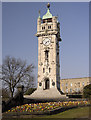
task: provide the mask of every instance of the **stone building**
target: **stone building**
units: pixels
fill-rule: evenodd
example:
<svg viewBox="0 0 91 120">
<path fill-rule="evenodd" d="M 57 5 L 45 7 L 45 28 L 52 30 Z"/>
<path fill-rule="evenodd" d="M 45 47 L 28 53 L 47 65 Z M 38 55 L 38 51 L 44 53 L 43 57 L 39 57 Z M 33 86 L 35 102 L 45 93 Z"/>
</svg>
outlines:
<svg viewBox="0 0 91 120">
<path fill-rule="evenodd" d="M 77 78 L 65 79 L 61 79 L 60 82 L 60 88 L 63 93 L 68 94 L 78 94 L 76 93 L 82 94 L 84 86 L 89 85 L 87 84 L 91 84 L 91 80 L 90 82 L 91 77 L 86 77 L 82 78 Z"/>
<path fill-rule="evenodd" d="M 59 93 L 60 87 L 60 71 L 59 54 L 59 42 L 61 41 L 60 32 L 60 23 L 58 22 L 58 18 L 57 16 L 53 16 L 50 12 L 50 5 L 48 2 L 47 8 L 47 12 L 41 19 L 40 15 L 40 11 L 39 14 L 39 16 L 37 20 L 37 31 L 36 35 L 38 38 L 38 85 L 37 89 L 33 94 L 29 96 L 25 96 L 26 98 L 41 99 L 57 99 L 66 98 L 66 96 L 65 95 L 61 95 L 60 91 Z"/>
<path fill-rule="evenodd" d="M 59 42 L 61 41 L 60 34 L 60 24 L 57 19 L 57 16 L 53 16 L 50 12 L 50 4 L 47 5 L 48 9 L 47 12 L 42 18 L 41 20 L 40 15 L 37 21 L 37 32 L 36 36 L 38 37 L 38 88 L 41 89 L 45 90 L 51 88 L 55 88 L 60 89 L 60 72 L 59 55 Z"/>
</svg>

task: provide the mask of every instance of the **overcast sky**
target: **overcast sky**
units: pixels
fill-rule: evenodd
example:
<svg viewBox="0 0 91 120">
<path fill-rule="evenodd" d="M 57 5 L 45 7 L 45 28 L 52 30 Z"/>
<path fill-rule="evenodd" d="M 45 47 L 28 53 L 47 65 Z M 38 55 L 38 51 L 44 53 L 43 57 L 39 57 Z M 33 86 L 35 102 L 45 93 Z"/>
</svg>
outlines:
<svg viewBox="0 0 91 120">
<path fill-rule="evenodd" d="M 68 2 L 51 2 L 50 5 L 50 10 L 53 16 L 57 16 L 58 14 L 58 19 L 60 23 L 60 30 L 62 41 L 60 44 L 60 65 L 61 63 L 60 71 L 60 75 L 61 79 L 66 78 L 87 77 L 89 74 L 89 3 L 80 2 L 76 3 Z M 32 63 L 34 64 L 36 68 L 34 72 L 37 80 L 37 74 L 38 54 L 38 40 L 36 36 L 35 35 L 37 31 L 37 24 L 38 12 L 40 9 L 41 13 L 41 17 L 46 13 L 47 9 L 46 4 L 48 3 L 44 2 L 23 2 L 15 2 L 13 3 L 3 3 L 2 10 L 2 22 L 3 20 L 2 29 L 2 51 L 3 59 L 8 55 L 18 58 L 21 58 L 22 60 L 26 60 L 28 64 Z"/>
</svg>

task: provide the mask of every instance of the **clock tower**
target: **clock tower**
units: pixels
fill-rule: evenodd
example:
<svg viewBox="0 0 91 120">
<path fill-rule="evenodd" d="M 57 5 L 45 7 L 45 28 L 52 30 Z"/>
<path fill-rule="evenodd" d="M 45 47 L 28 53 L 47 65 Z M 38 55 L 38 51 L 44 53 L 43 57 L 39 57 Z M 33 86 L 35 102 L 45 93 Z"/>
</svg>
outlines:
<svg viewBox="0 0 91 120">
<path fill-rule="evenodd" d="M 60 24 L 57 19 L 58 19 L 57 16 L 53 16 L 50 12 L 50 5 L 48 2 L 47 7 L 47 12 L 41 19 L 40 15 L 40 11 L 39 14 L 39 16 L 37 20 L 37 31 L 36 35 L 38 38 L 38 83 L 37 90 L 31 95 L 25 96 L 25 98 L 29 98 L 41 100 L 40 99 L 44 100 L 42 99 L 48 100 L 53 99 L 51 100 L 57 99 L 57 100 L 61 98 L 66 98 L 66 96 L 61 94 L 59 91 L 60 91 L 60 70 L 59 53 L 59 42 L 61 42 L 60 33 Z"/>
<path fill-rule="evenodd" d="M 36 36 L 38 37 L 38 89 L 47 90 L 53 88 L 57 88 L 59 91 L 60 87 L 60 71 L 59 54 L 59 42 L 61 41 L 60 34 L 60 24 L 57 19 L 57 16 L 53 16 L 50 12 L 50 5 L 48 2 L 47 8 L 47 12 L 42 18 L 41 20 L 40 14 L 39 12 L 39 16 L 37 22 L 37 32 Z"/>
</svg>

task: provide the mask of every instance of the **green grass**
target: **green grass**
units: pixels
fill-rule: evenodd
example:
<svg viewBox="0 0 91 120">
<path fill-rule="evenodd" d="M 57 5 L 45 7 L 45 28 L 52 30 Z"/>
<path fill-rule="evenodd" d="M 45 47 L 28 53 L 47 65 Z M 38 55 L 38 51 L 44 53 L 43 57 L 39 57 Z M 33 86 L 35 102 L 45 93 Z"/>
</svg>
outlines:
<svg viewBox="0 0 91 120">
<path fill-rule="evenodd" d="M 52 115 L 43 115 L 37 116 L 39 115 L 35 116 L 37 115 L 31 115 L 33 116 L 30 115 L 26 116 L 28 115 L 24 115 L 24 118 L 19 118 L 13 119 L 13 118 L 10 120 L 57 120 L 55 119 L 60 120 L 65 120 L 62 118 L 67 118 L 67 120 L 73 120 L 73 118 L 87 118 L 89 117 L 89 109 L 91 109 L 91 107 L 81 107 L 77 108 L 74 108 L 60 113 Z M 10 118 L 9 119 L 6 118 L 4 119 L 1 120 L 9 120 Z M 86 120 L 88 119 L 84 119 Z"/>
<path fill-rule="evenodd" d="M 51 115 L 47 116 L 49 115 L 45 116 L 42 116 L 42 118 L 82 118 L 87 117 L 88 119 L 89 115 L 89 107 L 79 107 L 81 108 L 76 108 L 65 111 L 54 115 Z"/>
</svg>

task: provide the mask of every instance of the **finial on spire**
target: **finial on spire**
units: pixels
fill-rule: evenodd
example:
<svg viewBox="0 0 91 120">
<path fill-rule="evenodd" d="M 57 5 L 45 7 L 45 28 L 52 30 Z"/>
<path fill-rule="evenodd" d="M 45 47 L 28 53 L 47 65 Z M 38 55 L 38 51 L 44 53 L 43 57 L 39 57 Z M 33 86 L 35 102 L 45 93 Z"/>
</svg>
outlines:
<svg viewBox="0 0 91 120">
<path fill-rule="evenodd" d="M 40 15 L 40 9 L 39 11 L 39 17 L 37 18 L 41 18 Z"/>
<path fill-rule="evenodd" d="M 39 13 L 40 15 L 40 11 L 39 9 Z"/>
<path fill-rule="evenodd" d="M 48 3 L 47 6 L 48 10 L 50 7 L 50 3 Z"/>
</svg>

